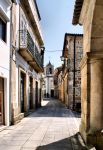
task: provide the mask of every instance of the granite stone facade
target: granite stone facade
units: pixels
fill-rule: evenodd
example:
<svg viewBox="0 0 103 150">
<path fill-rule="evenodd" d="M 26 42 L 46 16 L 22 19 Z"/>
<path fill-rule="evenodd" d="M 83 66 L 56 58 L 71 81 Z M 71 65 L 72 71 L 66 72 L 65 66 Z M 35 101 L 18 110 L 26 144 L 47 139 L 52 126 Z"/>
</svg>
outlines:
<svg viewBox="0 0 103 150">
<path fill-rule="evenodd" d="M 68 81 L 64 83 L 67 84 L 67 88 L 68 92 L 67 91 L 68 96 L 65 98 L 69 99 L 64 101 L 68 101 L 67 103 L 68 107 L 72 108 L 70 109 L 75 109 L 76 111 L 76 109 L 80 111 L 81 99 L 81 79 L 80 68 L 80 64 L 83 52 L 83 35 L 74 34 L 70 34 L 66 33 L 65 35 L 64 44 L 63 54 L 64 60 L 64 73 L 66 69 L 66 74 L 68 74 L 67 80 Z M 65 74 L 65 76 L 64 79 L 66 76 Z M 66 85 L 65 86 L 66 88 Z"/>
</svg>

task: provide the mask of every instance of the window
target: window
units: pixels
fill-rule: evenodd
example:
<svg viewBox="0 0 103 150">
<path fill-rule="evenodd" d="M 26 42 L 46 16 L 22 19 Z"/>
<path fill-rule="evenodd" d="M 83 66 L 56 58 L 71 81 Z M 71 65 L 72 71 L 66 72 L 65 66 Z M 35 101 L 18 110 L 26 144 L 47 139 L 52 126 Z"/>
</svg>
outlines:
<svg viewBox="0 0 103 150">
<path fill-rule="evenodd" d="M 52 74 L 52 68 L 49 68 L 49 73 Z"/>
<path fill-rule="evenodd" d="M 5 43 L 6 41 L 6 24 L 0 17 L 0 39 L 2 39 Z"/>
</svg>

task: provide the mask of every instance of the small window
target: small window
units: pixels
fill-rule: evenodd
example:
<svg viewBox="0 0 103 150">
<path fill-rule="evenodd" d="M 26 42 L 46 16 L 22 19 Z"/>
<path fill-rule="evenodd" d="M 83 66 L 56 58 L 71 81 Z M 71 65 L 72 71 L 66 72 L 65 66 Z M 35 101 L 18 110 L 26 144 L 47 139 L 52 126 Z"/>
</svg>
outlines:
<svg viewBox="0 0 103 150">
<path fill-rule="evenodd" d="M 6 24 L 0 17 L 0 39 L 2 39 L 5 43 L 6 41 Z"/>
<path fill-rule="evenodd" d="M 49 68 L 49 73 L 52 74 L 52 68 Z"/>
</svg>

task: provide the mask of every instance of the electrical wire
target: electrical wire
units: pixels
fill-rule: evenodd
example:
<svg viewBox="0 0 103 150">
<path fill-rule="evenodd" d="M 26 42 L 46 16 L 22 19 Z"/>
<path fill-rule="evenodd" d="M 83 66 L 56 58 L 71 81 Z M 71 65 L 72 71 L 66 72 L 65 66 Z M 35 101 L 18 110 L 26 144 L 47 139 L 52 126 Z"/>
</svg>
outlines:
<svg viewBox="0 0 103 150">
<path fill-rule="evenodd" d="M 61 50 L 49 50 L 51 51 L 46 50 L 45 52 L 54 52 L 63 51 Z"/>
</svg>

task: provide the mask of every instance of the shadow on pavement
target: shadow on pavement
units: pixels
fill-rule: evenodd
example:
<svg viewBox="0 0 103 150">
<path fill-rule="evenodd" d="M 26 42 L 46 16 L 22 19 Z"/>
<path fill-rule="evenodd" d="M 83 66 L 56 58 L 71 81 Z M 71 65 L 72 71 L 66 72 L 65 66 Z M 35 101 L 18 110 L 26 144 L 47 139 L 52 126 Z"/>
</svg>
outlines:
<svg viewBox="0 0 103 150">
<path fill-rule="evenodd" d="M 35 150 L 87 150 L 87 149 L 79 133 L 75 134 L 75 135 L 65 139 L 52 143 L 50 143 L 50 144 L 37 147 L 37 149 Z"/>
<path fill-rule="evenodd" d="M 71 115 L 71 110 L 67 109 L 64 104 L 62 104 L 59 100 L 53 99 L 45 99 L 43 100 L 45 104 L 45 101 L 49 102 L 47 103 L 46 103 L 47 104 L 43 106 L 37 110 L 36 111 L 35 113 L 31 114 L 31 117 L 67 117 L 72 118 L 70 117 L 74 118 L 72 117 L 79 118 L 80 118 L 80 114 L 76 113 L 73 114 L 75 115 Z"/>
</svg>

